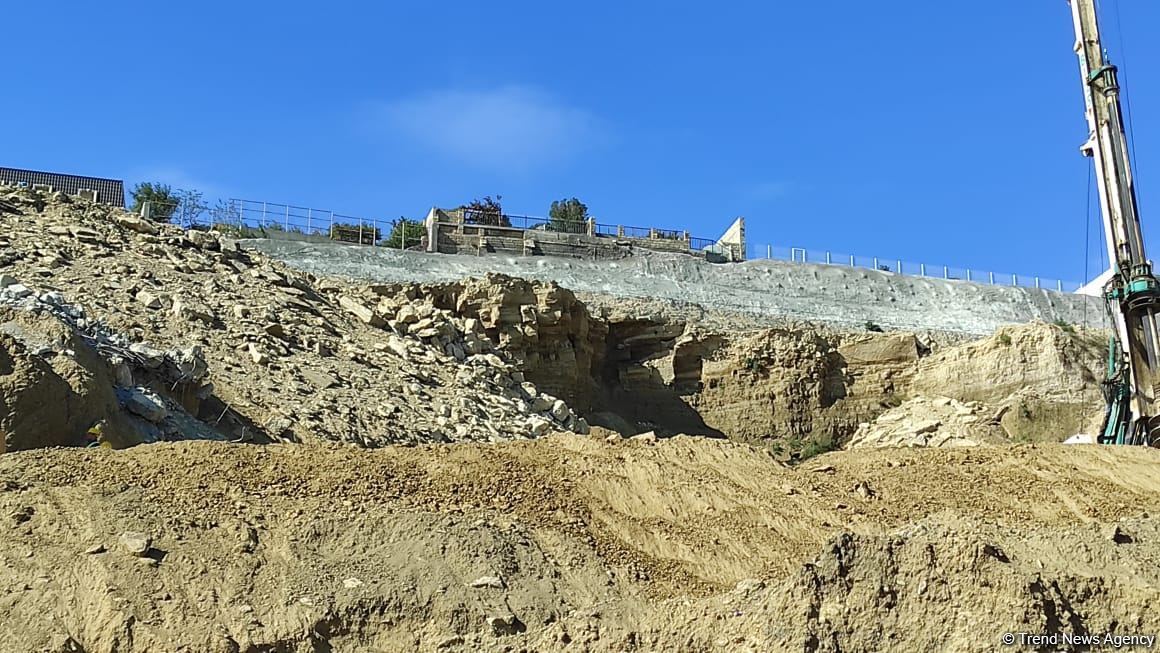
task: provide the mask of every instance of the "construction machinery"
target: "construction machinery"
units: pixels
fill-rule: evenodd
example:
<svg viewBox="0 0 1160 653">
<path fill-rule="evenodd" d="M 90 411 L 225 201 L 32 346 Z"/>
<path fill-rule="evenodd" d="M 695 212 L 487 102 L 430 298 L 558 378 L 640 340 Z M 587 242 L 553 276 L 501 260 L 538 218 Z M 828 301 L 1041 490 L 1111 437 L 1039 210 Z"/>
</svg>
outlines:
<svg viewBox="0 0 1160 653">
<path fill-rule="evenodd" d="M 1093 160 L 1112 275 L 1104 289 L 1104 296 L 1113 328 L 1109 349 L 1108 376 L 1104 383 L 1107 411 L 1099 443 L 1160 446 L 1160 338 L 1157 331 L 1157 314 L 1160 310 L 1160 284 L 1145 253 L 1123 116 L 1117 67 L 1111 64 L 1101 44 L 1096 0 L 1068 0 L 1072 11 L 1077 41 L 1075 47 L 1079 59 L 1085 98 L 1087 120 L 1091 131 L 1089 139 L 1082 147 L 1082 153 Z"/>
</svg>

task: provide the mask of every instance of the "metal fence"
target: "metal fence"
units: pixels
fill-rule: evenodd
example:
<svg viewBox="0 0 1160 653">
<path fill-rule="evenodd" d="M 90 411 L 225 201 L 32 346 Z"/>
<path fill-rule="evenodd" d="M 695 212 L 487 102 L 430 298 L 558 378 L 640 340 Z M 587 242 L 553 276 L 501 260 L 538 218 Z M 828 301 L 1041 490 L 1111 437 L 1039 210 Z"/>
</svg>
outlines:
<svg viewBox="0 0 1160 653">
<path fill-rule="evenodd" d="M 276 203 L 237 199 L 231 199 L 212 208 L 150 202 L 146 202 L 143 213 L 152 219 L 172 222 L 187 228 L 213 228 L 238 237 L 303 239 L 308 240 L 317 239 L 404 249 L 420 247 L 426 232 L 422 221 L 404 218 L 388 219 L 347 215 L 330 210 Z"/>
<path fill-rule="evenodd" d="M 331 210 L 236 198 L 220 202 L 214 207 L 181 203 L 145 202 L 141 213 L 155 220 L 171 222 L 187 228 L 212 228 L 231 233 L 237 237 L 322 239 L 406 249 L 420 246 L 426 233 L 423 220 L 369 218 L 338 213 Z M 700 252 L 715 245 L 717 240 L 692 237 L 687 232 L 649 227 L 636 227 L 598 223 L 594 221 L 563 221 L 542 217 L 513 214 L 497 214 L 467 210 L 463 216 L 466 224 L 526 231 L 544 231 L 613 238 L 625 238 L 687 242 L 691 252 Z"/>
<path fill-rule="evenodd" d="M 984 284 L 1046 289 L 1061 292 L 1076 292 L 1084 283 L 1015 273 L 1006 273 L 938 264 L 914 262 L 893 258 L 849 254 L 804 248 L 754 244 L 748 244 L 747 259 L 767 259 L 862 268 L 909 276 L 967 281 Z"/>
<path fill-rule="evenodd" d="M 422 220 L 368 218 L 337 213 L 330 210 L 231 198 L 214 206 L 146 202 L 142 212 L 153 219 L 172 222 L 187 228 L 215 228 L 239 237 L 317 239 L 408 249 L 422 247 L 426 232 Z M 893 258 L 848 254 L 822 250 L 750 243 L 745 258 L 778 260 L 862 268 L 901 275 L 1073 292 L 1081 287 L 1083 283 L 1036 276 L 909 261 Z M 717 240 L 693 237 L 687 232 L 581 221 L 565 222 L 542 217 L 506 214 L 500 216 L 467 214 L 468 223 L 522 230 L 539 230 L 610 237 L 663 240 L 687 240 L 691 252 L 701 252 L 716 245 Z"/>
</svg>

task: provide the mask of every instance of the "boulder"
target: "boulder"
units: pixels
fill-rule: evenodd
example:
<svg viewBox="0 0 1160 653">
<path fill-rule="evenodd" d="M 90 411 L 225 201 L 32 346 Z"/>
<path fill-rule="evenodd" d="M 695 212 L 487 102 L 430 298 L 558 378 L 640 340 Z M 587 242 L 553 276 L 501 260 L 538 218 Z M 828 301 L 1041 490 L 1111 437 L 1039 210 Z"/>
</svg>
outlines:
<svg viewBox="0 0 1160 653">
<path fill-rule="evenodd" d="M 356 317 L 361 321 L 371 326 L 378 328 L 385 326 L 385 320 L 371 308 L 367 306 L 357 299 L 349 296 L 342 296 L 339 300 L 339 304 L 342 308 Z"/>
<path fill-rule="evenodd" d="M 115 213 L 113 217 L 114 221 L 120 226 L 140 234 L 153 235 L 158 234 L 158 228 L 153 224 L 139 217 L 126 213 Z"/>
<path fill-rule="evenodd" d="M 124 532 L 119 537 L 119 542 L 123 550 L 131 555 L 139 557 L 143 557 L 147 556 L 150 550 L 152 542 L 151 537 L 145 533 L 137 532 Z"/>
<path fill-rule="evenodd" d="M 117 394 L 118 398 L 127 411 L 155 424 L 159 423 L 167 417 L 168 411 L 160 397 L 142 388 L 117 388 Z"/>
</svg>

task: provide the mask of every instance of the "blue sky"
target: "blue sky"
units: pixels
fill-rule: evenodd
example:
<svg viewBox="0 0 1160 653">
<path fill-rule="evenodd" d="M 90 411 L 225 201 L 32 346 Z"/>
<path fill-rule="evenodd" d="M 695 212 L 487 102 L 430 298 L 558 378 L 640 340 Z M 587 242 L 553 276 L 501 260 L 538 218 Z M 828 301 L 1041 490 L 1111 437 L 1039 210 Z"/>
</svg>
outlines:
<svg viewBox="0 0 1160 653">
<path fill-rule="evenodd" d="M 1086 135 L 1069 10 L 1064 0 L 961 3 L 928 0 L 698 3 L 660 2 L 223 3 L 211 2 L 17 3 L 5 8 L 4 75 L 0 123 L 6 125 L 0 165 L 164 182 L 203 190 L 206 195 L 290 203 L 374 217 L 422 216 L 431 205 L 453 206 L 478 196 L 502 194 L 507 212 L 544 216 L 552 199 L 579 196 L 601 222 L 686 229 L 700 236 L 715 236 L 737 215 L 747 216 L 749 240 L 1078 280 L 1083 275 L 1087 163 L 1077 152 Z M 1151 251 L 1160 251 L 1160 77 L 1148 64 L 1160 61 L 1160 5 L 1146 0 L 1103 0 L 1105 42 L 1125 71 L 1134 112 L 1138 188 Z M 1093 230 L 1092 260 L 1097 259 L 1099 230 Z"/>
</svg>

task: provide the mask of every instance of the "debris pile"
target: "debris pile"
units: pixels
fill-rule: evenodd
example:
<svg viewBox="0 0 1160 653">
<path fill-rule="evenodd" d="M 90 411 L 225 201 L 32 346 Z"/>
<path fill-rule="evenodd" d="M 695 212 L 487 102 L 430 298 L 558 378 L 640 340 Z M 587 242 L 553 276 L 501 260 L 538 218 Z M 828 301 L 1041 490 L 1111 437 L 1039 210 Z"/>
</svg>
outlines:
<svg viewBox="0 0 1160 653">
<path fill-rule="evenodd" d="M 160 412 L 145 407 L 155 398 L 173 397 L 203 422 L 230 439 L 255 442 L 337 440 L 370 447 L 427 442 L 484 441 L 534 437 L 557 431 L 585 432 L 588 425 L 551 391 L 531 385 L 515 361 L 496 344 L 509 341 L 500 333 L 494 342 L 485 337 L 484 319 L 473 321 L 417 303 L 413 306 L 376 302 L 390 316 L 360 302 L 356 285 L 304 275 L 239 248 L 236 242 L 215 231 L 183 230 L 173 225 L 149 222 L 119 209 L 23 189 L 0 188 L 5 236 L 0 248 L 13 291 L 4 297 L 55 311 L 108 354 L 116 370 L 118 358 L 136 371 L 148 369 L 150 382 L 122 385 L 147 387 L 154 394 L 120 393 L 124 403 L 155 418 Z M 492 307 L 481 301 L 476 311 L 489 314 Z M 55 310 L 53 302 L 72 305 L 72 309 Z M 70 315 L 83 303 L 83 315 Z"/>
<path fill-rule="evenodd" d="M 87 315 L 82 307 L 67 303 L 61 293 L 53 291 L 39 293 L 5 274 L 0 280 L 0 348 L 10 371 L 3 375 L 5 405 L 0 418 L 0 429 L 5 435 L 4 450 L 96 444 L 121 447 L 150 442 L 193 438 L 222 439 L 222 435 L 193 419 L 187 411 L 212 394 L 213 386 L 206 381 L 208 371 L 199 346 L 164 351 L 130 340 Z M 160 393 L 149 389 L 151 385 L 165 389 Z"/>
<path fill-rule="evenodd" d="M 870 447 L 958 447 L 1007 444 L 1011 443 L 997 420 L 998 415 L 988 415 L 980 402 L 965 403 L 946 397 L 915 397 L 880 415 L 873 422 L 860 424 L 856 432 L 846 445 L 847 449 Z"/>
</svg>

